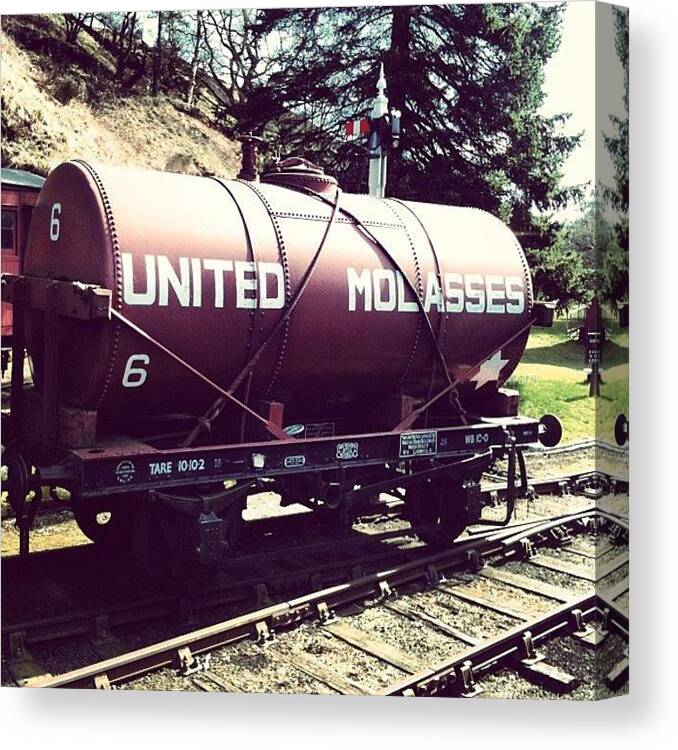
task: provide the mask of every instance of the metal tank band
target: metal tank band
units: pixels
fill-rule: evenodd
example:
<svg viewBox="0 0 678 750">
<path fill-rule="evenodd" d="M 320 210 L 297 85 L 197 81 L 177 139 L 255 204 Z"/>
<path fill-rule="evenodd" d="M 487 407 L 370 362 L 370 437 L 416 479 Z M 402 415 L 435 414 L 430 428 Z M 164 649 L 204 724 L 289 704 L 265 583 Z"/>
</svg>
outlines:
<svg viewBox="0 0 678 750">
<path fill-rule="evenodd" d="M 117 232 L 110 202 L 103 183 L 96 170 L 89 164 L 81 159 L 74 162 L 80 165 L 89 172 L 98 189 L 105 212 L 107 225 L 112 245 L 116 282 L 113 291 L 113 305 L 119 312 L 122 308 L 122 277 L 121 258 Z M 101 393 L 97 400 L 97 406 L 101 405 L 111 384 L 120 335 L 120 326 L 114 322 L 113 329 L 110 360 L 105 381 L 102 386 Z"/>
</svg>

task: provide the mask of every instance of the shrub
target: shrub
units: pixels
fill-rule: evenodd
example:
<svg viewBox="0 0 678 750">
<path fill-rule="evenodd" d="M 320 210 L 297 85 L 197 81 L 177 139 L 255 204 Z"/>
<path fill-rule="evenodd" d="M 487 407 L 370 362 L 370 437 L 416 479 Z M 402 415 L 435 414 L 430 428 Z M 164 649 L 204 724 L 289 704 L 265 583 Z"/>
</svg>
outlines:
<svg viewBox="0 0 678 750">
<path fill-rule="evenodd" d="M 85 83 L 80 78 L 66 74 L 58 78 L 51 87 L 53 96 L 62 104 L 67 105 L 73 98 L 83 99 L 86 91 Z"/>
</svg>

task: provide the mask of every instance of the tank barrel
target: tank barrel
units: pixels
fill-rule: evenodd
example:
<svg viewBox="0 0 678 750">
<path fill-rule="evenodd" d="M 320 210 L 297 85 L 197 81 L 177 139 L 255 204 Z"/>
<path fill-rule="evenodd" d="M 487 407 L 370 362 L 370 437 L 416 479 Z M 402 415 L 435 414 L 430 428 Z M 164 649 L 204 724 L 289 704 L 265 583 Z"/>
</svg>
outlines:
<svg viewBox="0 0 678 750">
<path fill-rule="evenodd" d="M 243 168 L 238 181 L 67 162 L 54 169 L 45 184 L 34 212 L 25 262 L 26 275 L 94 285 L 112 292 L 113 320 L 90 327 L 66 320 L 60 335 L 67 344 L 59 348 L 62 399 L 69 408 L 97 411 L 100 423 L 145 414 L 204 414 L 216 396 L 207 381 L 226 387 L 236 381 L 233 396 L 244 404 L 238 373 L 246 372 L 248 407 L 261 414 L 273 403 L 284 403 L 286 416 L 342 414 L 344 419 L 359 419 L 368 413 L 363 405 L 381 400 L 421 399 L 457 380 L 460 384 L 454 403 L 486 399 L 506 381 L 522 356 L 534 305 L 529 270 L 517 239 L 501 221 L 480 210 L 344 194 L 336 211 L 337 180 L 306 160 L 287 159 L 260 179 L 256 173 L 256 153 L 263 139 L 249 134 L 243 137 Z M 27 342 L 39 383 L 43 369 L 41 316 L 28 319 Z M 125 318 L 176 356 L 168 356 L 119 321 Z M 470 375 L 468 370 L 494 352 L 492 359 Z M 248 364 L 264 342 L 269 343 L 251 368 Z M 200 381 L 190 377 L 190 367 L 206 376 Z"/>
</svg>

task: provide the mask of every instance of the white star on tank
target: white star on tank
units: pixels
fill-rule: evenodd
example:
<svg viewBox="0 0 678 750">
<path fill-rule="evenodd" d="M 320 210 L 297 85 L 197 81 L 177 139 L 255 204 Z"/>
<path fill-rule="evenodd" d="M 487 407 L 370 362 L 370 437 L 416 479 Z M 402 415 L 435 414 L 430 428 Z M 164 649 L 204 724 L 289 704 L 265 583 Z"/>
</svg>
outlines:
<svg viewBox="0 0 678 750">
<path fill-rule="evenodd" d="M 489 359 L 482 363 L 477 373 L 470 381 L 475 383 L 475 391 L 489 382 L 494 382 L 498 381 L 500 372 L 509 361 L 508 359 L 503 359 L 501 355 L 501 351 L 498 351 Z"/>
</svg>

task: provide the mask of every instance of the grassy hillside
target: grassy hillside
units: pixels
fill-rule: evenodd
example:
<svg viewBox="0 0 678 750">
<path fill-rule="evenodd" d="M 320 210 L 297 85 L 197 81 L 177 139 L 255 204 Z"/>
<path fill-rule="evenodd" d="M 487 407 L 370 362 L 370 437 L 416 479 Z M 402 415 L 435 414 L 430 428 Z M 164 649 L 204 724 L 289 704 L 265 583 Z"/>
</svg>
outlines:
<svg viewBox="0 0 678 750">
<path fill-rule="evenodd" d="M 44 175 L 59 162 L 72 158 L 198 174 L 207 172 L 232 177 L 238 170 L 240 148 L 200 118 L 186 111 L 179 98 L 163 95 L 154 98 L 142 92 L 126 95 L 115 82 L 113 61 L 109 53 L 90 35 L 82 32 L 75 47 L 64 42 L 61 15 L 4 18 L 0 40 L 2 51 L 2 162 L 4 166 L 27 169 Z"/>
</svg>

